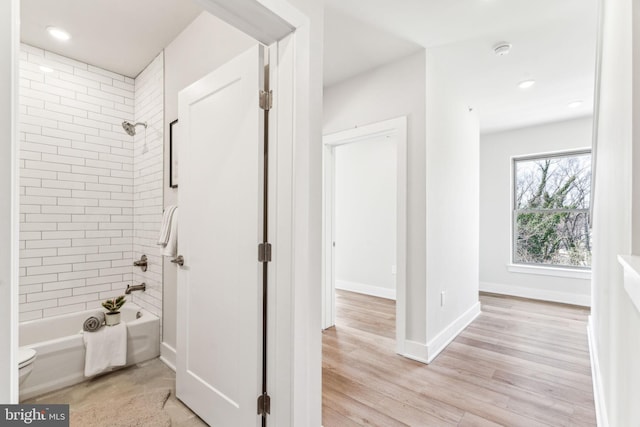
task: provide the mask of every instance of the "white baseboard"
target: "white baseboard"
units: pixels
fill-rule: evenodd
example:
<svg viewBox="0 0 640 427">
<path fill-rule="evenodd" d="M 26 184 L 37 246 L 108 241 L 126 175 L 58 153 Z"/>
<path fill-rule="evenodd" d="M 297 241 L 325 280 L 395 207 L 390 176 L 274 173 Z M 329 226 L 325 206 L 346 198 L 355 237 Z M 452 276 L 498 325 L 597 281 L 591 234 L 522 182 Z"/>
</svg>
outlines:
<svg viewBox="0 0 640 427">
<path fill-rule="evenodd" d="M 555 291 L 511 285 L 500 284 L 484 282 L 480 282 L 480 291 L 533 299 L 590 307 L 591 305 L 591 296 L 589 295 Z"/>
<path fill-rule="evenodd" d="M 471 307 L 448 326 L 434 338 L 427 343 L 427 359 L 428 363 L 431 363 L 453 340 L 472 322 L 481 314 L 481 305 L 479 301 Z"/>
<path fill-rule="evenodd" d="M 164 342 L 162 341 L 160 351 L 160 360 L 164 363 L 171 369 L 176 372 L 176 350 Z"/>
<path fill-rule="evenodd" d="M 386 288 L 360 283 L 340 280 L 336 279 L 335 284 L 336 289 L 344 290 L 372 296 L 379 297 L 387 299 L 396 300 L 396 290 L 394 289 Z"/>
<path fill-rule="evenodd" d="M 404 345 L 404 351 L 401 356 L 426 364 L 428 364 L 428 355 L 427 348 L 426 344 L 415 342 L 417 341 L 405 340 Z"/>
<path fill-rule="evenodd" d="M 455 320 L 433 339 L 426 344 L 421 343 L 405 339 L 402 356 L 422 363 L 429 364 L 467 327 L 470 323 L 474 321 L 481 312 L 481 304 L 478 302 Z"/>
<path fill-rule="evenodd" d="M 597 425 L 599 427 L 609 427 L 606 404 L 602 382 L 598 352 L 595 337 L 595 333 L 593 325 L 593 317 L 589 316 L 588 324 L 587 328 L 592 372 L 592 376 L 594 395 L 596 413 Z"/>
</svg>

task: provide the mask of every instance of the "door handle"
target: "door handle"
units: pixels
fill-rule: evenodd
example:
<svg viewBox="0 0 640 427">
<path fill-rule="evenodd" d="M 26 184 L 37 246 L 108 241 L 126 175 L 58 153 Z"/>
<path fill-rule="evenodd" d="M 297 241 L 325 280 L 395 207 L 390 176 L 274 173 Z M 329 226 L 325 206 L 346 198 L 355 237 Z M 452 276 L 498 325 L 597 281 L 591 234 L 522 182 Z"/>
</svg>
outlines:
<svg viewBox="0 0 640 427">
<path fill-rule="evenodd" d="M 182 255 L 178 255 L 177 257 L 171 260 L 171 262 L 176 264 L 180 266 L 183 266 L 184 264 L 184 258 Z"/>
</svg>

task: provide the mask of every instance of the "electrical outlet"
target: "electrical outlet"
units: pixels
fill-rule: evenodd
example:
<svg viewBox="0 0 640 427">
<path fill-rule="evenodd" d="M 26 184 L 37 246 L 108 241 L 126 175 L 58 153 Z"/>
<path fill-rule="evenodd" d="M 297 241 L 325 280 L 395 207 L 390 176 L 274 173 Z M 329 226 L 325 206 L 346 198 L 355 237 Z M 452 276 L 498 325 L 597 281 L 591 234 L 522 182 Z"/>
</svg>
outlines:
<svg viewBox="0 0 640 427">
<path fill-rule="evenodd" d="M 394 274 L 395 275 L 397 271 L 396 266 L 397 265 L 392 265 L 391 268 L 391 274 Z"/>
<path fill-rule="evenodd" d="M 441 302 L 441 307 L 444 307 L 445 305 L 445 291 L 442 291 L 441 293 L 440 304 Z"/>
</svg>

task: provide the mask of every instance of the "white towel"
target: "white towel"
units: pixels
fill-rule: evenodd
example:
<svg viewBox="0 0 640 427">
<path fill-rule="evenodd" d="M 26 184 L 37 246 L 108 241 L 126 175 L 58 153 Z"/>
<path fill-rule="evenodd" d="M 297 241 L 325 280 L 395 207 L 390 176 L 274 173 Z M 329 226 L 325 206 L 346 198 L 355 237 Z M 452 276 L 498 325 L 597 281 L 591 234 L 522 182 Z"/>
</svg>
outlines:
<svg viewBox="0 0 640 427">
<path fill-rule="evenodd" d="M 164 212 L 158 241 L 157 245 L 165 246 L 168 244 L 172 219 L 174 212 L 177 207 L 175 205 L 171 205 L 166 208 Z"/>
<path fill-rule="evenodd" d="M 83 332 L 83 337 L 86 350 L 85 365 L 84 373 L 85 377 L 90 377 L 98 374 L 110 368 L 126 365 L 127 345 L 127 331 L 125 322 L 117 325 L 104 327 L 95 332 Z"/>
<path fill-rule="evenodd" d="M 178 208 L 176 207 L 173 212 L 170 229 L 168 242 L 163 251 L 163 256 L 173 257 L 177 257 L 178 232 Z"/>
</svg>

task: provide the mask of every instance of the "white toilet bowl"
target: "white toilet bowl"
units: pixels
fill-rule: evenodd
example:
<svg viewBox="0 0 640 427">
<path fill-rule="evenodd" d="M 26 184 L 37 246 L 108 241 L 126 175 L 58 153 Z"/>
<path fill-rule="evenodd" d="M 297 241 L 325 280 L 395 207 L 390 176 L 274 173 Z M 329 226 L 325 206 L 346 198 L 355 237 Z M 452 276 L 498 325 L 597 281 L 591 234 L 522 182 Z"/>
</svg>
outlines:
<svg viewBox="0 0 640 427">
<path fill-rule="evenodd" d="M 36 350 L 26 347 L 20 347 L 19 350 L 18 360 L 19 362 L 19 382 L 21 385 L 31 372 L 33 368 L 33 363 L 37 356 Z"/>
</svg>

